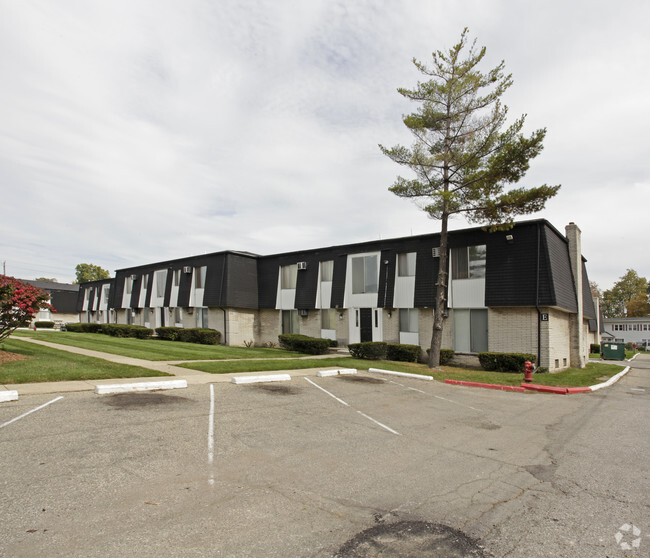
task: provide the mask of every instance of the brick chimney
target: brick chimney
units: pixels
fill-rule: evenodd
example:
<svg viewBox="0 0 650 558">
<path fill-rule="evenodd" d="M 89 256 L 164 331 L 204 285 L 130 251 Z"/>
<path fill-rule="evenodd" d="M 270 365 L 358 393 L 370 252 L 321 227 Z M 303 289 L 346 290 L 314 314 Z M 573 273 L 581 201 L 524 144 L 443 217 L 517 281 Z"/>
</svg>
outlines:
<svg viewBox="0 0 650 558">
<path fill-rule="evenodd" d="M 565 229 L 573 278 L 577 301 L 577 313 L 571 316 L 570 327 L 570 365 L 573 367 L 584 368 L 586 364 L 586 359 L 584 327 L 583 300 L 583 284 L 581 240 L 581 231 L 575 223 L 571 222 Z"/>
</svg>

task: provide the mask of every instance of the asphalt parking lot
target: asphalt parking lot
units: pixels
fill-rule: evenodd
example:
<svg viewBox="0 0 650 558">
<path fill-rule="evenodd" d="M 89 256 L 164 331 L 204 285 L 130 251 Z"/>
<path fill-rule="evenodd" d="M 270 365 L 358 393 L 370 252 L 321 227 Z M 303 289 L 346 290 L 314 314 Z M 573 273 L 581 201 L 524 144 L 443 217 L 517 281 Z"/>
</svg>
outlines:
<svg viewBox="0 0 650 558">
<path fill-rule="evenodd" d="M 192 386 L 184 390 L 99 396 L 87 392 L 28 396 L 0 406 L 0 461 L 2 485 L 0 556 L 310 556 L 624 556 L 614 538 L 620 523 L 633 522 L 645 530 L 639 552 L 650 549 L 649 479 L 646 441 L 625 421 L 611 421 L 624 408 L 639 404 L 640 412 L 629 418 L 647 435 L 649 372 L 640 368 L 608 391 L 572 397 L 498 392 L 364 374 L 331 378 L 295 377 L 289 382 L 247 385 L 215 384 Z M 621 455 L 605 456 L 613 435 L 625 449 Z M 617 470 L 627 477 L 621 484 L 614 476 Z"/>
</svg>

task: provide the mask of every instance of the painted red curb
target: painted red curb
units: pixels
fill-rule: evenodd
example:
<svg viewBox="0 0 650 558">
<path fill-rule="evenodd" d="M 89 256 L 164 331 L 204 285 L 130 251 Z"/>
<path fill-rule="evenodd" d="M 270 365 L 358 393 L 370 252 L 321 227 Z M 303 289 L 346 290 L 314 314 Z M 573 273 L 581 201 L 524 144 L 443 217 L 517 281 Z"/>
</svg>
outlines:
<svg viewBox="0 0 650 558">
<path fill-rule="evenodd" d="M 562 394 L 570 394 L 586 392 L 592 391 L 590 387 L 577 387 L 569 388 L 565 387 L 545 386 L 541 385 L 521 383 L 522 387 L 529 390 L 549 393 Z"/>
<path fill-rule="evenodd" d="M 570 394 L 577 393 L 588 392 L 592 391 L 591 387 L 577 387 L 573 388 L 567 388 L 567 393 Z"/>
<path fill-rule="evenodd" d="M 521 392 L 525 392 L 525 389 L 523 387 L 503 385 L 481 383 L 475 382 L 455 380 L 449 379 L 445 379 L 445 383 L 455 385 L 459 385 L 469 387 L 476 387 L 499 390 L 506 391 Z"/>
</svg>

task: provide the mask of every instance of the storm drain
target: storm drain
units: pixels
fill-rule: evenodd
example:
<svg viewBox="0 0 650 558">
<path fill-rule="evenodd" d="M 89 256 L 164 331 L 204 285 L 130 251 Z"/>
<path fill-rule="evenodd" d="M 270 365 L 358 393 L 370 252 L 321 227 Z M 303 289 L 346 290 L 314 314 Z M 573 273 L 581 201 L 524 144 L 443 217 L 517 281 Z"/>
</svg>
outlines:
<svg viewBox="0 0 650 558">
<path fill-rule="evenodd" d="M 358 534 L 343 545 L 336 554 L 336 558 L 369 558 L 376 557 L 389 558 L 486 558 L 490 556 L 477 542 L 460 531 L 444 525 L 418 521 L 403 521 L 390 524 L 381 523 Z"/>
</svg>

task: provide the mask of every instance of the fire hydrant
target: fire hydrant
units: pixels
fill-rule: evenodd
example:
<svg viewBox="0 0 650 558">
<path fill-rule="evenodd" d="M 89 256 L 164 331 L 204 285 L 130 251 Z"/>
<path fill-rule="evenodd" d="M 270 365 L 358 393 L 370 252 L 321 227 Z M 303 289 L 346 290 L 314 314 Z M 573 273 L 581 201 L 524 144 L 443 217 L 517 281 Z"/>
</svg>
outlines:
<svg viewBox="0 0 650 558">
<path fill-rule="evenodd" d="M 524 365 L 525 370 L 524 371 L 524 382 L 528 383 L 532 383 L 533 365 L 531 361 L 526 361 Z"/>
</svg>

